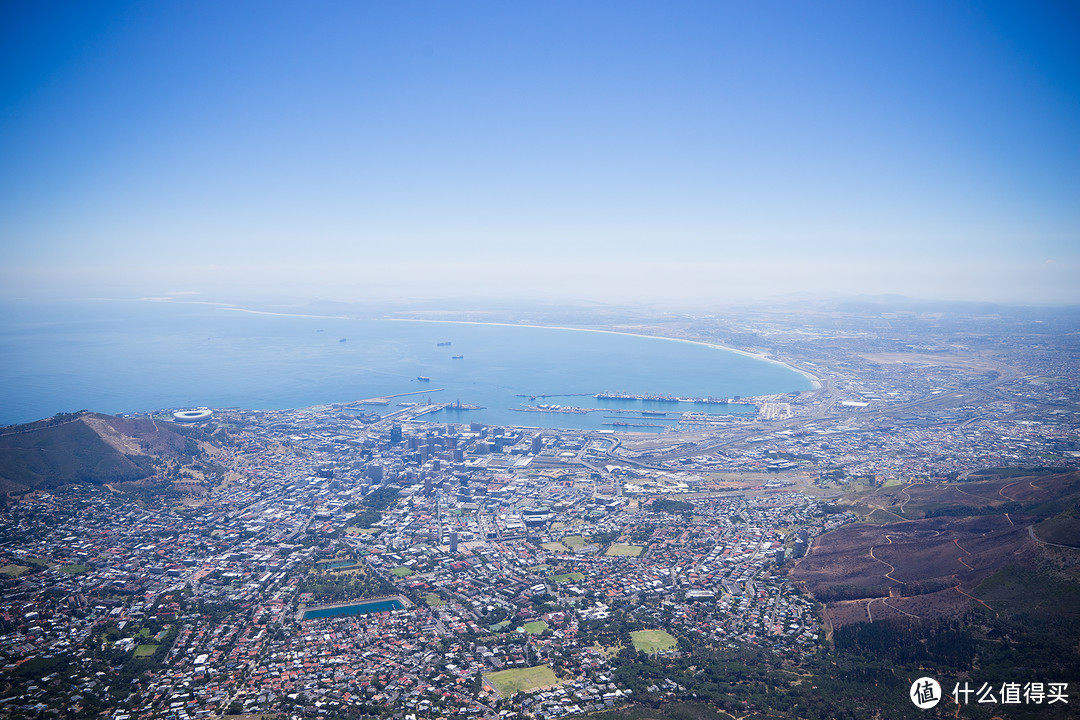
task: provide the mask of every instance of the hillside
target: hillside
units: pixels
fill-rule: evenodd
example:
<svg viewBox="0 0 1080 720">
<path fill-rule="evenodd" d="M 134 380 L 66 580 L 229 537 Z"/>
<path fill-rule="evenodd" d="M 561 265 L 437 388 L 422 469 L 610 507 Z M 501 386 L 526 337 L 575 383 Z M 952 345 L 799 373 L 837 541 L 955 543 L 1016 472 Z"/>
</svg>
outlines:
<svg viewBox="0 0 1080 720">
<path fill-rule="evenodd" d="M 1014 578 L 1026 577 L 1028 584 L 1079 588 L 1076 551 L 1061 545 L 1075 526 L 1074 509 L 1080 497 L 1080 472 L 1020 476 L 1010 475 L 957 483 L 912 484 L 894 487 L 857 498 L 853 504 L 871 519 L 895 518 L 896 522 L 854 524 L 817 538 L 810 553 L 793 568 L 790 576 L 825 604 L 825 618 L 834 626 L 877 620 L 927 620 L 962 617 L 974 604 L 997 614 L 1000 610 L 992 600 L 1004 601 L 1005 588 L 1018 588 Z M 1023 595 L 1008 599 L 1011 614 L 1039 608 L 1022 608 Z"/>
<path fill-rule="evenodd" d="M 31 490 L 52 489 L 71 484 L 98 484 L 140 481 L 153 476 L 158 458 L 196 454 L 199 450 L 193 441 L 168 425 L 151 420 L 118 418 L 102 414 L 80 413 L 47 422 L 5 428 L 0 436 L 0 494 L 20 494 Z"/>
</svg>

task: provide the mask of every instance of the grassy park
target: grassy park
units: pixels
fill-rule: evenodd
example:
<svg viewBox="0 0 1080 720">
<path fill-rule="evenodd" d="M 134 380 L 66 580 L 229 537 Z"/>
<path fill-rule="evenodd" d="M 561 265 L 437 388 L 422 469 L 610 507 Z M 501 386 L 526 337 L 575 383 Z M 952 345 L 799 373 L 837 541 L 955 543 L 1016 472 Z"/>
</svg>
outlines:
<svg viewBox="0 0 1080 720">
<path fill-rule="evenodd" d="M 518 692 L 527 691 L 559 684 L 559 680 L 549 666 L 543 665 L 527 668 L 505 670 L 487 674 L 486 676 L 491 682 L 502 697 L 509 697 Z"/>
<path fill-rule="evenodd" d="M 551 576 L 550 579 L 555 582 L 559 583 L 571 581 L 577 582 L 585 578 L 584 574 L 577 572 L 572 572 Z"/>
<path fill-rule="evenodd" d="M 88 571 L 88 566 L 79 564 L 72 564 L 57 568 L 61 572 L 70 575 L 75 575 L 82 574 Z"/>
<path fill-rule="evenodd" d="M 584 537 L 580 535 L 565 536 L 561 541 L 563 545 L 575 551 L 583 547 L 587 544 Z"/>
<path fill-rule="evenodd" d="M 631 633 L 632 641 L 635 649 L 647 653 L 652 653 L 674 649 L 677 644 L 676 639 L 664 630 L 642 630 Z"/>
</svg>

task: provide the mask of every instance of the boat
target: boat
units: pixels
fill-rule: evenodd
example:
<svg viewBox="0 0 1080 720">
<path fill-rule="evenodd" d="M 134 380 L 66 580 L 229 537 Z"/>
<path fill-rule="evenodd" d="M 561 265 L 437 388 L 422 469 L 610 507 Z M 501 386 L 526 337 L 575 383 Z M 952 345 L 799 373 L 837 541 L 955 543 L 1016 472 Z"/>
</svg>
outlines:
<svg viewBox="0 0 1080 720">
<path fill-rule="evenodd" d="M 426 376 L 417 376 L 417 380 L 421 382 L 430 382 L 430 377 Z"/>
<path fill-rule="evenodd" d="M 343 343 L 347 342 L 347 338 L 341 338 L 339 341 L 339 343 Z"/>
<path fill-rule="evenodd" d="M 458 360 L 460 360 L 464 358 L 464 356 L 462 355 L 456 355 L 451 357 L 451 359 Z"/>
<path fill-rule="evenodd" d="M 447 341 L 445 342 L 439 342 L 437 343 L 437 347 L 442 347 L 451 346 L 453 342 Z"/>
</svg>

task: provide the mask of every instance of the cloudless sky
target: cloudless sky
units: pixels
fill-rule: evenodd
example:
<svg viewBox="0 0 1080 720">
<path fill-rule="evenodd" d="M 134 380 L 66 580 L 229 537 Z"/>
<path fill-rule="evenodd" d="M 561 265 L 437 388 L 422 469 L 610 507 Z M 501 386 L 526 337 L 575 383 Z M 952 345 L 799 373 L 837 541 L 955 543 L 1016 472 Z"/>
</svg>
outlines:
<svg viewBox="0 0 1080 720">
<path fill-rule="evenodd" d="M 0 8 L 0 281 L 8 295 L 54 292 L 125 294 L 284 292 L 329 299 L 400 295 L 517 294 L 602 299 L 709 299 L 799 292 L 896 292 L 922 297 L 1077 303 L 1080 295 L 1080 6 L 1073 2 L 558 2 L 213 2 L 6 2 Z"/>
</svg>

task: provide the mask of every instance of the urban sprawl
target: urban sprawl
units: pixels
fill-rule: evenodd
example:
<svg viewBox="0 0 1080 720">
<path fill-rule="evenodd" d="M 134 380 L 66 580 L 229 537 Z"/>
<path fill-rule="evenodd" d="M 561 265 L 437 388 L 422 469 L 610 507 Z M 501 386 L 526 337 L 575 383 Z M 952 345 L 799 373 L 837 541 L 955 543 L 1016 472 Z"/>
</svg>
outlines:
<svg viewBox="0 0 1080 720">
<path fill-rule="evenodd" d="M 819 651 L 824 640 L 813 600 L 785 577 L 784 568 L 806 552 L 816 536 L 858 518 L 831 500 L 847 485 L 941 481 L 997 465 L 1071 466 L 1078 456 L 1076 363 L 1072 354 L 994 339 L 994 352 L 927 339 L 872 343 L 882 331 L 835 328 L 786 333 L 759 323 L 753 345 L 818 378 L 813 392 L 745 399 L 758 406 L 757 416 L 685 413 L 669 432 L 578 431 L 431 422 L 432 406 L 423 398 L 387 407 L 382 414 L 345 404 L 284 411 L 214 409 L 212 417 L 180 428 L 194 443 L 190 465 L 169 468 L 167 491 L 80 485 L 26 495 L 7 505 L 0 538 L 0 662 L 7 673 L 34 663 L 36 678 L 0 701 L 0 711 L 59 717 L 88 710 L 118 720 L 215 717 L 232 712 L 412 718 L 556 718 L 632 702 L 634 692 L 615 672 L 621 652 L 680 653 L 696 642 L 725 647 L 748 645 L 795 657 Z M 674 682 L 649 692 L 679 694 Z M 172 421 L 169 411 L 146 416 Z"/>
</svg>

